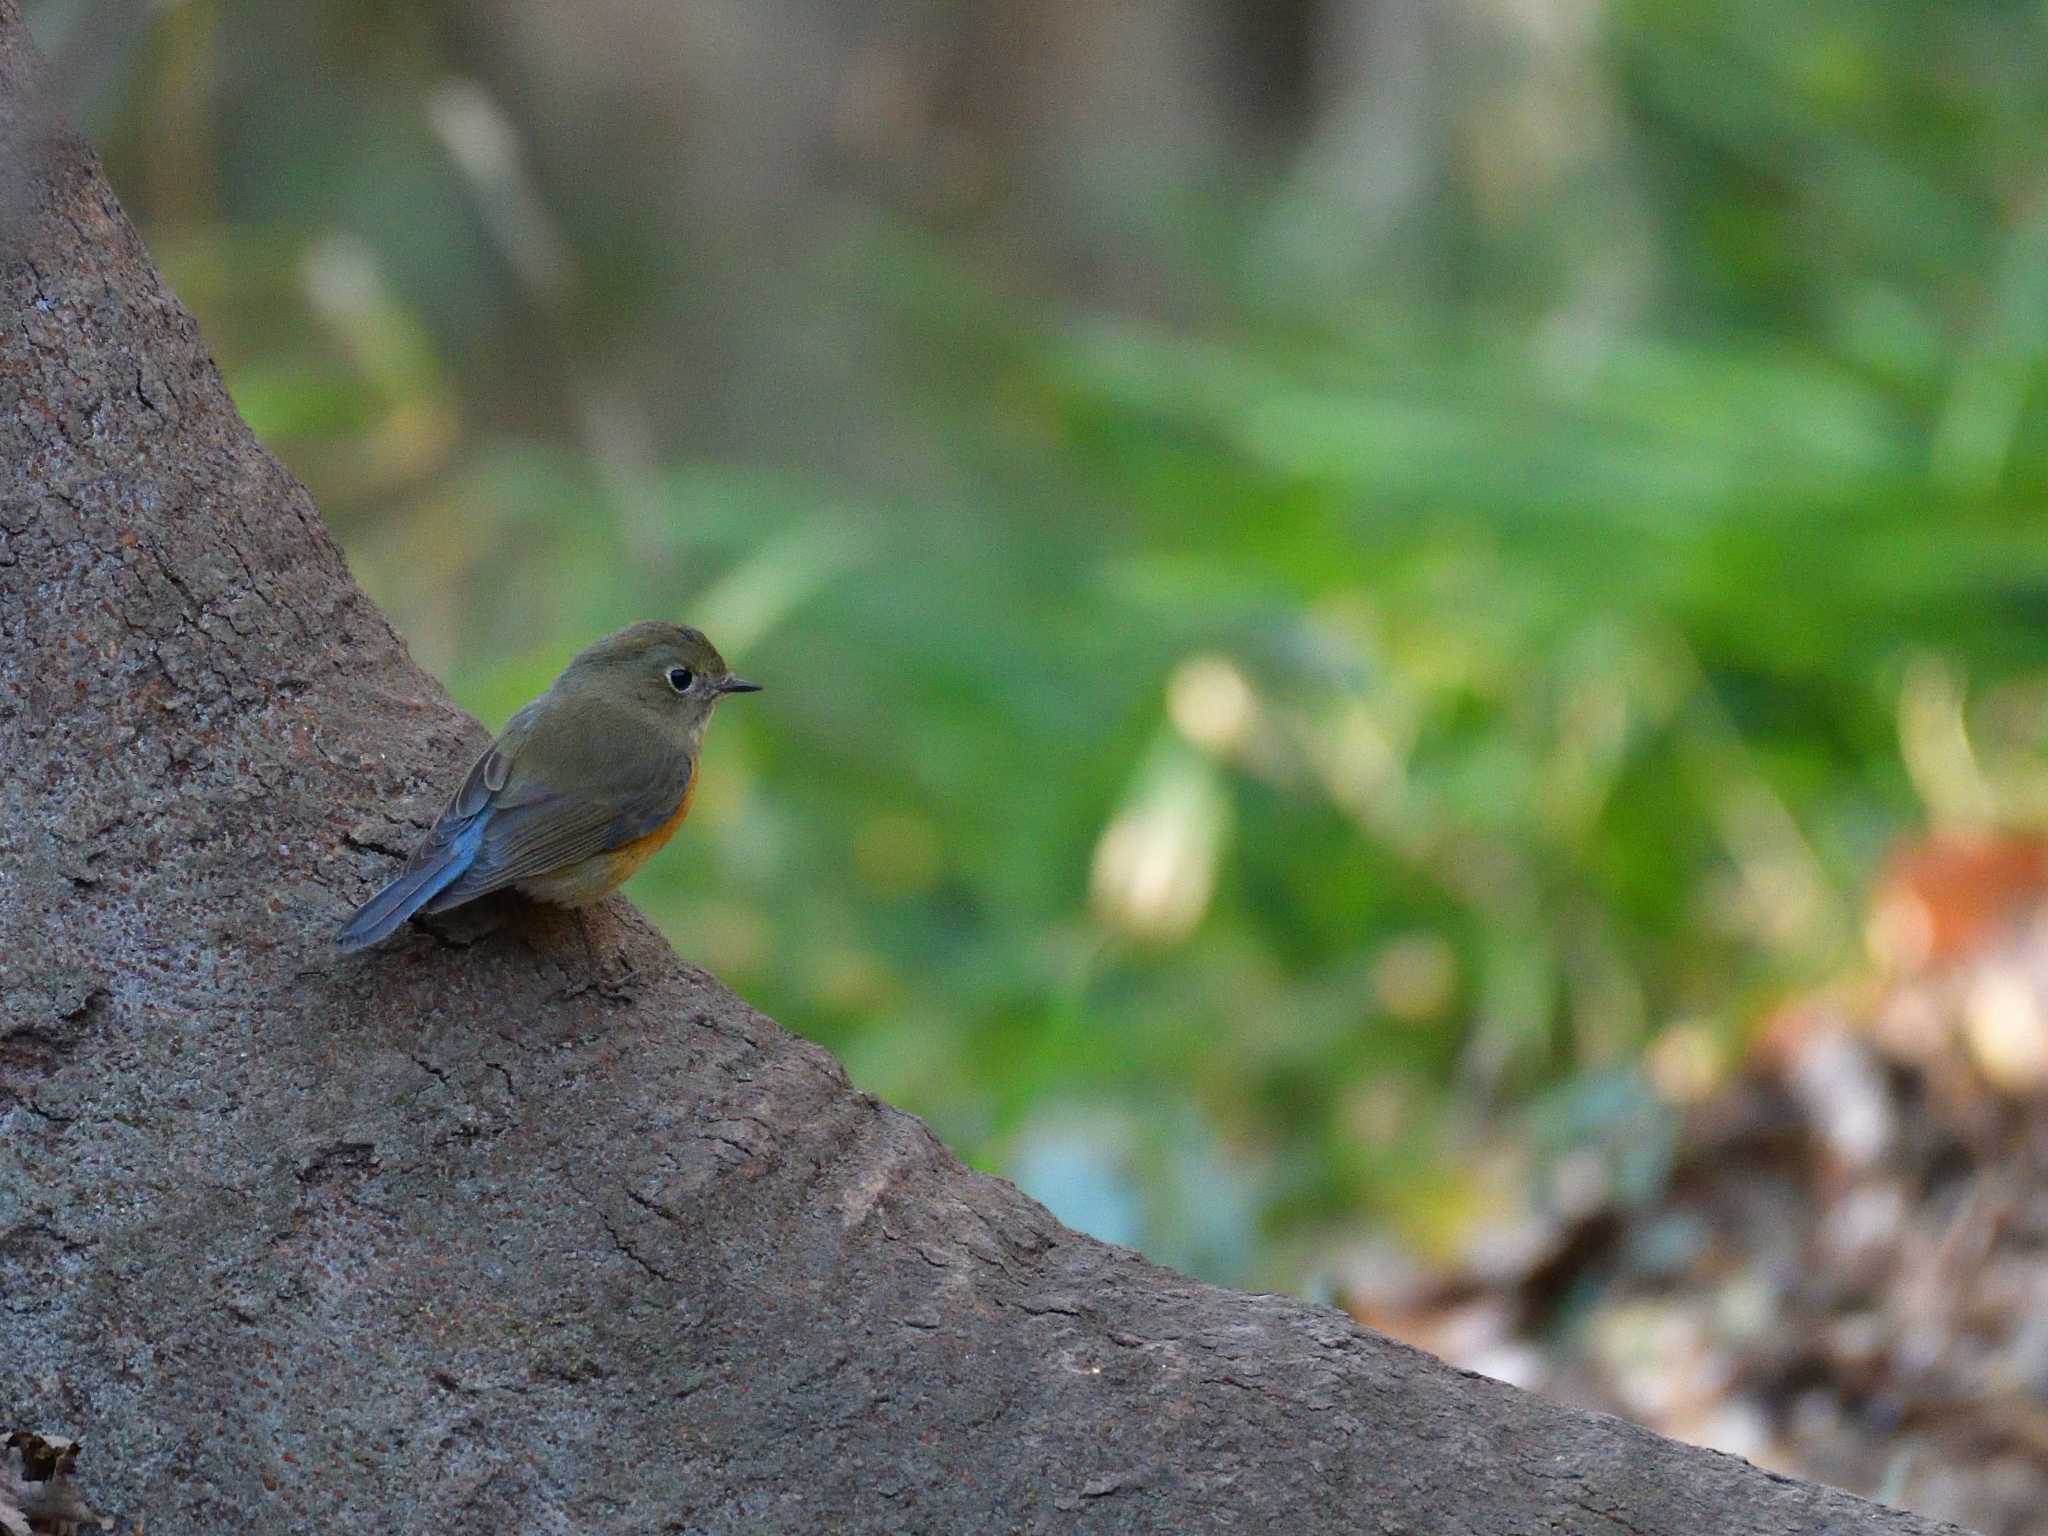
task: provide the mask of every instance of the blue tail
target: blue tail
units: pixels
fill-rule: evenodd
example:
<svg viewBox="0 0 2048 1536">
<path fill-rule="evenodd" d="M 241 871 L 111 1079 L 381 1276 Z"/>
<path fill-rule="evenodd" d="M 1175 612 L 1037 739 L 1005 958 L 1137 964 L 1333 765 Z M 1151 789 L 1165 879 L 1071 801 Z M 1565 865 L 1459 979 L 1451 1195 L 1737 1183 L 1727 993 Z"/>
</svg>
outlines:
<svg viewBox="0 0 2048 1536">
<path fill-rule="evenodd" d="M 344 951 L 359 950 L 383 940 L 469 868 L 480 842 L 485 817 L 473 817 L 460 824 L 455 836 L 444 841 L 439 827 L 410 859 L 404 871 L 361 906 L 337 935 L 337 946 Z"/>
</svg>

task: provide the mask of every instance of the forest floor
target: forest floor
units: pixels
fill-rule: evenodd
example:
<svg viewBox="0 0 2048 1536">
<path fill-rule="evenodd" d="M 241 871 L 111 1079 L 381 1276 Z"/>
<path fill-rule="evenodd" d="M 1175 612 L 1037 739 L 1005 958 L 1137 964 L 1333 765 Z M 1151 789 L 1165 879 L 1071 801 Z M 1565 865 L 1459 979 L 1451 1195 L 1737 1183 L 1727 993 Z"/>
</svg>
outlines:
<svg viewBox="0 0 2048 1536">
<path fill-rule="evenodd" d="M 1680 1131 L 1659 1194 L 1631 1205 L 1585 1177 L 1557 1179 L 1533 1201 L 1515 1241 L 1433 1268 L 1378 1253 L 1351 1269 L 1347 1304 L 1361 1320 L 1452 1360 L 1568 1401 L 1619 1413 L 1669 1434 L 1999 1536 L 2048 1531 L 2048 1054 L 2048 845 L 2002 836 L 1931 838 L 1898 854 L 1871 904 L 1869 969 L 1776 1008 L 1732 1071 L 1698 1071 L 1681 1036 L 1651 1055 L 1649 1077 L 1677 1109 Z"/>
</svg>

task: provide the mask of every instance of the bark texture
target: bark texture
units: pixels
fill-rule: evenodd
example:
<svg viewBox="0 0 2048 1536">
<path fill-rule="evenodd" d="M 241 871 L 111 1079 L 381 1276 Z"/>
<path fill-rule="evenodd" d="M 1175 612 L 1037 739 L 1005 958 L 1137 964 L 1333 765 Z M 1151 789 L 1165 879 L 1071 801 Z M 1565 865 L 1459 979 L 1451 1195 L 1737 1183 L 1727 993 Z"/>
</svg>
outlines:
<svg viewBox="0 0 2048 1536">
<path fill-rule="evenodd" d="M 1298 1300 L 1217 1291 L 1070 1232 L 1005 1183 L 968 1172 L 916 1120 L 851 1089 L 839 1067 L 684 963 L 621 901 L 578 928 L 509 900 L 457 933 L 410 934 L 363 956 L 336 956 L 334 925 L 394 868 L 484 734 L 423 674 L 351 579 L 306 494 L 240 424 L 189 318 L 164 287 L 85 148 L 38 115 L 34 61 L 13 0 L 0 4 L 0 834 L 0 1420 L 82 1439 L 81 1484 L 93 1503 L 151 1532 L 1160 1531 L 1259 1529 L 1457 1533 L 1932 1532 L 1934 1525 L 1473 1378 Z"/>
</svg>

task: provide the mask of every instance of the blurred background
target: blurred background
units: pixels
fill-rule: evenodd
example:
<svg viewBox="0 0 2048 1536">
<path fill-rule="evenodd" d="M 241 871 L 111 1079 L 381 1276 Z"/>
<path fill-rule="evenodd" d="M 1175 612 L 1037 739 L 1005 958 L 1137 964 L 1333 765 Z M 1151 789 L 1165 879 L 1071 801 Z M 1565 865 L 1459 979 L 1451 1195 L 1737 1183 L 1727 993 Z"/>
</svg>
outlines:
<svg viewBox="0 0 2048 1536">
<path fill-rule="evenodd" d="M 722 711 L 691 828 L 629 890 L 685 953 L 1070 1222 L 1208 1279 L 1314 1295 L 1474 1367 L 1990 1531 L 2048 1530 L 2048 1239 L 2032 1101 L 2048 1081 L 2048 941 L 2030 925 L 2048 872 L 2048 157 L 2048 8 L 2034 0 L 487 0 L 29 0 L 29 17 L 65 92 L 254 427 L 303 479 L 416 656 L 493 728 L 594 635 L 648 615 L 698 622 L 767 693 Z"/>
</svg>

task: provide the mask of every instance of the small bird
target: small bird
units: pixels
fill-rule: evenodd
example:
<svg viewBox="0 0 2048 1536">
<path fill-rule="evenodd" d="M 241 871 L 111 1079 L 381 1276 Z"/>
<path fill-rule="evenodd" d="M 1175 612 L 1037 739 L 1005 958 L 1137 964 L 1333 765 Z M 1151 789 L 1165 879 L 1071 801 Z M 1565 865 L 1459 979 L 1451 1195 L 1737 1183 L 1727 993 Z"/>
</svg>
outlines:
<svg viewBox="0 0 2048 1536">
<path fill-rule="evenodd" d="M 399 875 L 357 910 L 337 936 L 342 950 L 358 950 L 383 940 L 415 913 L 440 913 L 510 885 L 538 900 L 573 908 L 596 902 L 615 889 L 667 842 L 689 811 L 703 737 L 716 703 L 727 694 L 759 691 L 758 685 L 738 678 L 700 630 L 649 620 L 602 638 L 576 656 L 543 694 L 519 710 L 475 764 Z"/>
</svg>

